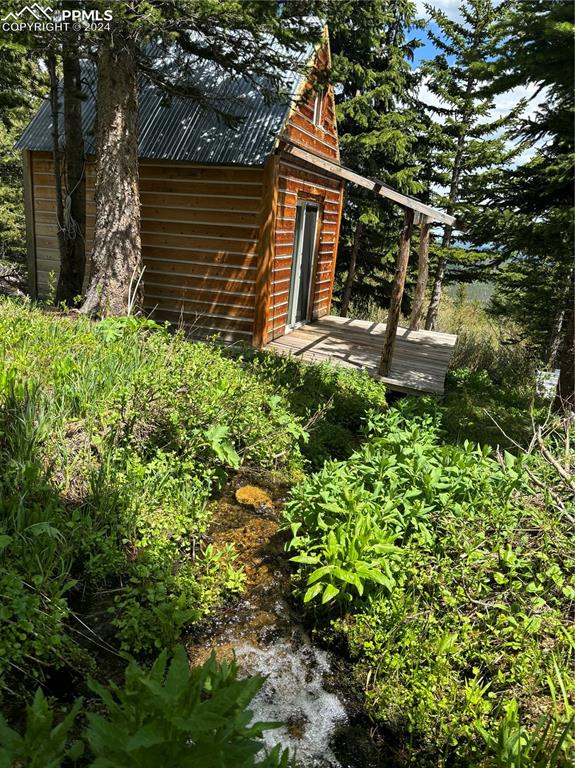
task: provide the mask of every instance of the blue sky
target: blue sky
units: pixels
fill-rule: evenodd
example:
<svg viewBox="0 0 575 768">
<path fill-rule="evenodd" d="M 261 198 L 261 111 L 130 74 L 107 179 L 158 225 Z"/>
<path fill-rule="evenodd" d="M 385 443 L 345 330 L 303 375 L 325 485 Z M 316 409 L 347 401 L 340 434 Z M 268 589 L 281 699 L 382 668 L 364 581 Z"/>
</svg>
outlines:
<svg viewBox="0 0 575 768">
<path fill-rule="evenodd" d="M 435 54 L 436 50 L 433 44 L 428 38 L 425 30 L 414 30 L 411 36 L 421 41 L 423 45 L 417 49 L 414 54 L 413 66 L 418 67 L 420 63 L 424 60 L 432 58 Z M 436 25 L 431 25 L 433 29 Z"/>
</svg>

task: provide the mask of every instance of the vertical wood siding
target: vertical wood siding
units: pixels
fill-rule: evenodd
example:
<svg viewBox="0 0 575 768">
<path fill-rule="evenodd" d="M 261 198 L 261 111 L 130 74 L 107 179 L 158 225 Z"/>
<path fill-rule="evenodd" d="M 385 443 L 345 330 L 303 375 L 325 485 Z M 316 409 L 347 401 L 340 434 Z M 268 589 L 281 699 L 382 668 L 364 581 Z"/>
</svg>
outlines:
<svg viewBox="0 0 575 768">
<path fill-rule="evenodd" d="M 142 226 L 142 250 L 144 263 L 145 309 L 158 319 L 184 325 L 198 335 L 221 333 L 223 338 L 250 340 L 253 332 L 257 248 L 262 202 L 262 170 L 258 168 L 201 167 L 142 161 L 140 165 L 140 183 Z M 55 194 L 50 156 L 36 153 L 34 160 L 34 205 L 39 296 L 47 296 L 49 285 L 57 279 L 59 261 L 55 212 Z M 94 184 L 93 163 L 87 167 L 87 252 L 91 246 L 94 217 Z"/>
</svg>

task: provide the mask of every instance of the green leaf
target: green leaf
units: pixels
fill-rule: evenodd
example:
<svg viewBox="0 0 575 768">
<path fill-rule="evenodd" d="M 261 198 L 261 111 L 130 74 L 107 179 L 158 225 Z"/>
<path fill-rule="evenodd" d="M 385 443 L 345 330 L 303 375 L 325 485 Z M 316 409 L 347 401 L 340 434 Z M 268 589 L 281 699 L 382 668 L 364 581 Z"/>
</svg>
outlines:
<svg viewBox="0 0 575 768">
<path fill-rule="evenodd" d="M 329 602 L 335 598 L 341 591 L 335 586 L 331 584 L 327 584 L 323 592 L 322 599 L 322 604 Z"/>
<path fill-rule="evenodd" d="M 319 582 L 308 588 L 304 595 L 303 600 L 305 604 L 309 602 L 321 593 L 323 589 L 323 585 Z"/>
</svg>

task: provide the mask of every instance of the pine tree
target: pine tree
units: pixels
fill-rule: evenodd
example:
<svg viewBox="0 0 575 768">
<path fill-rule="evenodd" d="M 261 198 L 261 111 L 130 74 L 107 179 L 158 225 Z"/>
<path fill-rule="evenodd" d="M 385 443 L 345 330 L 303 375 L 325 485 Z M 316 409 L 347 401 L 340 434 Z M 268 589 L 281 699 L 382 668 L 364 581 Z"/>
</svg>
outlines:
<svg viewBox="0 0 575 768">
<path fill-rule="evenodd" d="M 43 79 L 38 67 L 28 54 L 25 45 L 6 36 L 0 40 L 0 81 L 2 85 L 0 92 L 0 259 L 21 261 L 26 254 L 25 239 L 25 220 L 23 194 L 22 165 L 18 152 L 14 148 L 15 142 L 36 109 L 39 101 L 38 95 Z"/>
<path fill-rule="evenodd" d="M 419 194 L 425 187 L 420 179 L 422 168 L 416 161 L 416 149 L 423 133 L 420 117 L 415 108 L 417 76 L 410 64 L 418 42 L 408 34 L 416 23 L 415 3 L 410 0 L 330 0 L 327 9 L 327 21 L 330 33 L 339 132 L 342 162 L 363 175 L 378 178 L 407 194 Z M 340 313 L 347 316 L 351 297 L 365 301 L 373 299 L 382 305 L 388 295 L 397 245 L 397 234 L 401 225 L 401 213 L 383 200 L 349 186 L 346 193 L 338 262 L 338 275 L 346 276 L 342 292 Z"/>
<path fill-rule="evenodd" d="M 575 267 L 573 257 L 574 225 L 573 216 L 573 190 L 575 147 L 573 128 L 575 114 L 574 49 L 574 14 L 571 0 L 515 0 L 512 4 L 507 36 L 495 64 L 495 89 L 502 91 L 517 85 L 535 85 L 539 93 L 543 88 L 545 96 L 534 117 L 521 121 L 519 136 L 534 145 L 532 158 L 519 167 L 501 175 L 488 193 L 492 203 L 492 210 L 486 212 L 482 223 L 486 237 L 496 244 L 503 258 L 503 264 L 498 277 L 494 308 L 497 312 L 512 316 L 522 324 L 538 355 L 549 365 L 560 365 L 561 375 L 557 404 L 575 408 L 575 386 L 573 367 L 575 352 L 573 329 Z"/>
<path fill-rule="evenodd" d="M 428 108 L 439 126 L 432 155 L 434 183 L 441 191 L 435 194 L 435 204 L 453 214 L 464 212 L 466 224 L 470 224 L 484 200 L 484 188 L 490 175 L 510 161 L 517 150 L 509 149 L 507 134 L 523 104 L 520 104 L 506 116 L 493 120 L 489 118 L 493 105 L 493 97 L 489 90 L 492 73 L 491 62 L 505 33 L 500 21 L 507 11 L 506 6 L 489 0 L 463 0 L 459 9 L 463 22 L 452 21 L 440 9 L 425 5 L 430 18 L 439 30 L 428 29 L 428 35 L 438 51 L 437 55 L 421 67 L 427 87 L 439 103 Z M 444 226 L 440 247 L 433 248 L 437 258 L 430 303 L 426 320 L 426 330 L 435 327 L 449 260 L 459 256 L 467 259 L 464 250 L 457 246 L 452 226 Z"/>
</svg>

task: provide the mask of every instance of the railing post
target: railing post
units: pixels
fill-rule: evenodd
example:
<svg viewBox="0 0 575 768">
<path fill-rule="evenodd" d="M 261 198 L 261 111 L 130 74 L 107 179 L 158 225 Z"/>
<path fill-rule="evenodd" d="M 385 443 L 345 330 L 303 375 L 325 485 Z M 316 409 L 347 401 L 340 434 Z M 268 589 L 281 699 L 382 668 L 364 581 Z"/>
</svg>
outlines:
<svg viewBox="0 0 575 768">
<path fill-rule="evenodd" d="M 410 244 L 414 221 L 414 211 L 409 208 L 405 210 L 403 227 L 400 238 L 398 254 L 386 327 L 385 339 L 378 373 L 382 376 L 387 376 L 391 368 L 392 359 L 406 277 L 410 248 Z"/>
<path fill-rule="evenodd" d="M 428 218 L 423 218 L 420 229 L 420 237 L 418 259 L 418 273 L 410 320 L 409 329 L 416 331 L 420 330 L 423 303 L 428 280 L 429 262 L 429 243 L 431 220 Z"/>
</svg>

